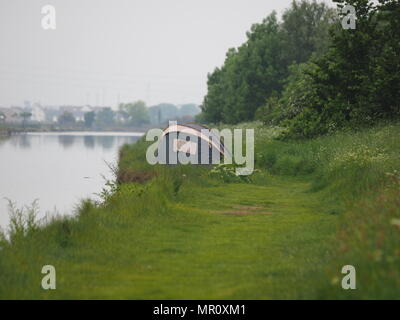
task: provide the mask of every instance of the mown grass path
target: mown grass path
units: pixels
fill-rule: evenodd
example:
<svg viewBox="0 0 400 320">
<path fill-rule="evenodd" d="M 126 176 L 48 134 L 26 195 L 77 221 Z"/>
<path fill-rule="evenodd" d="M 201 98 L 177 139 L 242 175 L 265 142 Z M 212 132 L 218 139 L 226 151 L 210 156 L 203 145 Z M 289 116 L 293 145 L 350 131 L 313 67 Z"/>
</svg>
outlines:
<svg viewBox="0 0 400 320">
<path fill-rule="evenodd" d="M 0 296 L 11 298 L 100 298 L 161 299 L 256 299 L 313 297 L 312 284 L 314 273 L 323 267 L 330 236 L 335 230 L 337 216 L 330 215 L 321 209 L 316 194 L 308 192 L 308 184 L 297 180 L 280 178 L 273 178 L 268 185 L 240 184 L 226 184 L 219 186 L 187 188 L 180 200 L 170 203 L 166 214 L 140 216 L 119 218 L 108 213 L 96 219 L 79 220 L 74 230 L 78 230 L 66 249 L 49 249 L 42 239 L 36 239 L 26 251 L 17 250 L 18 256 L 11 256 L 2 270 L 10 275 L 3 274 L 3 286 Z M 53 264 L 57 271 L 57 290 L 45 291 L 40 288 L 41 278 L 40 270 L 43 264 Z M 16 265 L 21 269 L 17 272 L 10 267 Z"/>
<path fill-rule="evenodd" d="M 266 298 L 290 298 L 303 296 L 302 288 L 309 293 L 309 283 L 304 283 L 304 288 L 301 282 L 312 279 L 314 272 L 321 267 L 327 248 L 322 242 L 328 243 L 327 239 L 335 229 L 336 217 L 322 211 L 314 194 L 307 193 L 308 183 L 277 179 L 268 186 L 260 186 L 249 184 L 232 184 L 193 191 L 191 200 L 176 205 L 177 211 L 189 219 L 181 227 L 182 244 L 176 246 L 172 245 L 163 250 L 176 250 L 174 262 L 167 268 L 173 281 L 177 280 L 181 289 L 177 291 L 173 285 L 164 287 L 159 293 L 163 296 L 182 298 L 205 298 L 228 299 L 245 298 L 253 299 Z M 191 220 L 193 214 L 202 217 L 201 221 Z M 181 242 L 178 235 L 175 242 Z"/>
</svg>

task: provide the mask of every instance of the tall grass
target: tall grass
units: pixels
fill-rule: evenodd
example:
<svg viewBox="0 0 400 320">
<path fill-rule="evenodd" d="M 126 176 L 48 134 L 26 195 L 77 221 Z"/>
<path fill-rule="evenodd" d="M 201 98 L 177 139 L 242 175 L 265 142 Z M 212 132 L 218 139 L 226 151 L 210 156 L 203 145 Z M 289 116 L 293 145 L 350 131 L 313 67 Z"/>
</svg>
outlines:
<svg viewBox="0 0 400 320">
<path fill-rule="evenodd" d="M 175 277 L 185 274 L 196 278 L 200 287 L 204 278 L 214 271 L 225 280 L 218 297 L 243 297 L 230 290 L 234 287 L 248 297 L 265 294 L 265 288 L 256 285 L 260 281 L 287 280 L 290 285 L 282 285 L 290 294 L 277 287 L 273 297 L 310 298 L 396 298 L 400 277 L 400 202 L 400 124 L 390 124 L 355 132 L 348 131 L 305 141 L 282 141 L 278 139 L 281 129 L 265 127 L 258 123 L 245 123 L 240 128 L 255 128 L 256 174 L 247 181 L 232 180 L 228 170 L 201 166 L 150 166 L 144 158 L 148 143 L 142 139 L 134 145 L 127 145 L 122 148 L 115 178 L 101 194 L 103 201 L 97 202 L 86 200 L 79 204 L 73 217 L 55 218 L 46 225 L 35 223 L 35 207 L 22 209 L 10 204 L 12 222 L 7 235 L 0 236 L 0 297 L 53 297 L 39 288 L 32 288 L 31 283 L 40 283 L 40 267 L 44 264 L 57 264 L 62 274 L 74 274 L 68 280 L 61 278 L 62 297 L 76 297 L 79 288 L 79 296 L 93 297 L 93 289 L 102 297 L 113 297 L 110 287 L 120 294 L 131 297 L 131 289 L 125 289 L 117 281 L 141 283 L 133 297 L 142 298 L 141 293 L 154 297 L 164 297 L 159 283 L 175 289 L 173 296 L 179 296 L 180 289 L 190 296 L 190 286 L 180 286 Z M 218 210 L 225 212 L 233 203 L 248 206 L 271 206 L 278 214 L 267 220 L 268 215 L 255 217 L 233 219 L 209 213 Z M 340 269 L 345 263 L 356 266 L 359 290 L 345 293 L 338 285 Z M 232 263 L 232 268 L 240 273 L 231 278 L 227 274 L 224 257 L 214 255 L 223 251 Z M 245 261 L 248 253 L 255 262 L 254 266 Z M 274 267 L 271 271 L 263 264 L 268 260 Z M 193 264 L 187 257 L 202 257 Z M 232 243 L 242 250 L 233 253 Z M 156 273 L 158 282 L 148 282 Z M 207 288 L 202 288 L 201 295 L 206 298 Z M 240 243 L 236 241 L 235 234 L 241 234 Z M 252 287 L 246 287 L 250 274 Z M 314 273 L 310 276 L 306 269 L 310 267 Z M 332 240 L 325 233 L 336 234 Z M 273 250 L 266 255 L 264 247 Z M 149 292 L 145 289 L 148 284 L 153 287 Z M 132 262 L 137 269 L 133 275 Z M 113 272 L 117 269 L 122 273 L 117 275 Z M 197 269 L 186 270 L 189 265 Z M 300 286 L 295 290 L 289 289 L 296 285 Z M 336 232 L 336 220 L 340 224 Z M 239 289 L 235 287 L 241 278 Z M 162 272 L 168 269 L 171 275 Z M 318 264 L 311 267 L 311 261 Z"/>
<path fill-rule="evenodd" d="M 350 131 L 337 133 L 332 135 L 304 141 L 282 141 L 270 139 L 257 139 L 256 154 L 256 161 L 259 166 L 269 170 L 272 174 L 298 176 L 308 176 L 312 182 L 312 191 L 327 189 L 333 197 L 354 201 L 365 193 L 379 190 L 387 179 L 387 175 L 400 168 L 400 125 L 396 124 L 391 125 L 379 126 L 361 131 L 355 132 Z"/>
<path fill-rule="evenodd" d="M 8 229 L 4 231 L 0 230 L 0 236 L 3 241 L 3 246 L 7 239 L 10 244 L 14 244 L 20 241 L 31 234 L 35 232 L 39 229 L 39 221 L 37 220 L 37 216 L 39 209 L 38 200 L 33 201 L 31 205 L 24 206 L 22 207 L 18 207 L 17 204 L 9 199 L 5 199 L 8 201 L 8 208 L 10 219 Z"/>
<path fill-rule="evenodd" d="M 258 140 L 257 155 L 256 160 L 258 165 L 277 175 L 299 176 L 311 181 L 310 192 L 319 192 L 325 205 L 333 208 L 332 213 L 342 212 L 340 226 L 332 246 L 330 262 L 315 285 L 320 288 L 317 298 L 361 298 L 365 299 L 388 298 L 398 298 L 398 291 L 400 287 L 400 162 L 400 124 L 389 124 L 359 131 L 347 131 L 306 141 L 282 141 L 271 139 Z M 349 293 L 340 289 L 337 271 L 345 264 L 354 265 L 358 271 L 358 289 Z M 322 285 L 327 277 L 331 279 L 331 285 Z"/>
</svg>

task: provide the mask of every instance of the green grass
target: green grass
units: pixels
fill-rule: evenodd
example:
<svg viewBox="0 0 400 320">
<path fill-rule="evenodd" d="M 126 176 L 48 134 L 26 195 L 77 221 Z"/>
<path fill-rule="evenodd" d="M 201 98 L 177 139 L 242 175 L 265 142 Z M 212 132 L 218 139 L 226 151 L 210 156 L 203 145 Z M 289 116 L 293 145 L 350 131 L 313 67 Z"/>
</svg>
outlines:
<svg viewBox="0 0 400 320">
<path fill-rule="evenodd" d="M 157 199 L 157 188 L 150 188 L 144 197 L 133 196 L 130 191 L 121 191 L 121 195 L 104 209 L 90 209 L 76 220 L 57 221 L 40 232 L 28 236 L 29 241 L 23 241 L 3 252 L 0 296 L 10 298 L 83 298 L 184 299 L 295 298 L 302 294 L 301 289 L 296 283 L 301 282 L 306 274 L 311 274 L 323 262 L 325 247 L 320 244 L 334 229 L 335 217 L 325 213 L 306 192 L 308 184 L 290 179 L 271 178 L 266 186 L 247 184 L 214 185 L 206 187 L 183 184 L 176 200 Z M 55 265 L 57 272 L 57 290 L 49 292 L 40 289 L 41 267 L 45 264 Z M 17 265 L 22 273 L 14 272 Z M 140 207 L 135 204 L 139 201 L 143 202 Z"/>
<path fill-rule="evenodd" d="M 103 192 L 104 203 L 96 204 L 86 201 L 81 204 L 74 218 L 56 219 L 45 226 L 26 225 L 17 233 L 11 232 L 11 240 L 0 240 L 0 298 L 17 299 L 104 298 L 119 299 L 300 299 L 397 298 L 400 278 L 399 175 L 395 170 L 399 167 L 399 125 L 388 125 L 356 133 L 346 132 L 307 141 L 286 142 L 271 139 L 279 135 L 279 128 L 265 128 L 254 122 L 242 127 L 256 126 L 256 165 L 259 170 L 248 182 L 227 183 L 217 175 L 210 175 L 208 168 L 196 166 L 151 167 L 144 161 L 145 141 L 122 148 L 117 173 L 121 184 L 113 185 L 112 192 Z M 355 265 L 357 272 L 357 291 L 341 290 L 341 267 L 346 264 Z M 41 290 L 41 267 L 48 264 L 55 265 L 57 273 L 57 289 L 52 291 Z M 138 183 L 141 177 L 153 177 L 147 183 Z"/>
</svg>

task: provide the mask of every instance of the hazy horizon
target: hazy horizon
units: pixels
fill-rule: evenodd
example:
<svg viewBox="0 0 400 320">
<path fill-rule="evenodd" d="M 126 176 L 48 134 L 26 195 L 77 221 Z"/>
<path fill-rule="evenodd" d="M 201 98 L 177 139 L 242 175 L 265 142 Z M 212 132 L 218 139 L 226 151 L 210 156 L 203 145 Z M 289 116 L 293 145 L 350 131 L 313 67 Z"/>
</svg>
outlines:
<svg viewBox="0 0 400 320">
<path fill-rule="evenodd" d="M 84 1 L 38 0 L 0 0 L 0 41 L 2 49 L 0 53 L 0 106 L 23 105 L 23 101 L 38 102 L 44 105 L 107 105 L 114 107 L 120 102 L 144 100 L 148 106 L 163 103 L 183 104 L 188 103 L 200 104 L 206 92 L 207 74 L 223 64 L 227 49 L 241 45 L 246 39 L 246 33 L 254 23 L 258 23 L 275 9 L 280 16 L 293 0 L 276 1 L 254 0 L 249 1 L 239 0 L 202 1 L 172 0 L 167 1 L 145 0 L 132 1 L 124 0 L 88 0 Z M 57 30 L 44 30 L 41 25 L 43 5 L 52 4 L 56 10 Z"/>
</svg>

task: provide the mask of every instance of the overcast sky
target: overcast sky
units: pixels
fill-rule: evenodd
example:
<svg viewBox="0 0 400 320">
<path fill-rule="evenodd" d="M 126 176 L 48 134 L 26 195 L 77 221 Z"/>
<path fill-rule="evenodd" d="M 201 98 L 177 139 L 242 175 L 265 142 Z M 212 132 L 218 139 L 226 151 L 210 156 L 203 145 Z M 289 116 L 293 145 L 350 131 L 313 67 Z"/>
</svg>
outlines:
<svg viewBox="0 0 400 320">
<path fill-rule="evenodd" d="M 71 104 L 78 105 L 87 104 L 116 106 L 118 101 L 124 102 L 142 99 L 149 105 L 165 102 L 179 104 L 191 102 L 201 103 L 206 91 L 207 73 L 223 63 L 227 49 L 238 46 L 246 40 L 245 34 L 253 23 L 259 22 L 275 9 L 279 14 L 291 4 L 290 0 L 98 0 L 0 0 L 0 106 L 22 105 L 24 100 L 50 105 Z M 41 23 L 42 17 L 41 8 L 47 4 L 53 5 L 56 10 L 56 30 L 43 30 Z"/>
</svg>

